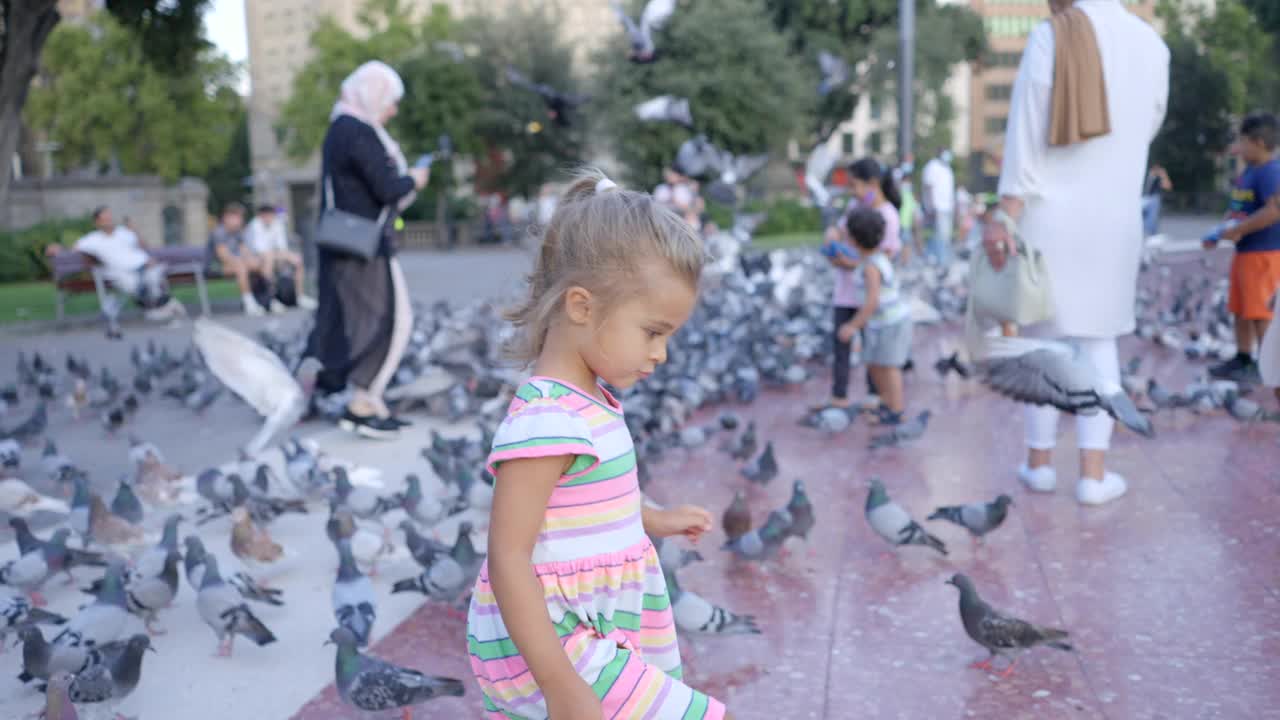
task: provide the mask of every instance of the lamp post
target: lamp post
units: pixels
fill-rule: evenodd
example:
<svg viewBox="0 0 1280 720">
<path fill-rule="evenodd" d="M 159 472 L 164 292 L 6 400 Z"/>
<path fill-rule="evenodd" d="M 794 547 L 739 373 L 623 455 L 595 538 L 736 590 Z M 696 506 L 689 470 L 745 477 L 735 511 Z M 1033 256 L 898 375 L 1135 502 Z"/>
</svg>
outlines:
<svg viewBox="0 0 1280 720">
<path fill-rule="evenodd" d="M 899 159 L 904 161 L 913 154 L 914 121 L 913 88 L 915 42 L 915 0 L 899 0 L 899 43 L 900 47 L 899 68 Z"/>
</svg>

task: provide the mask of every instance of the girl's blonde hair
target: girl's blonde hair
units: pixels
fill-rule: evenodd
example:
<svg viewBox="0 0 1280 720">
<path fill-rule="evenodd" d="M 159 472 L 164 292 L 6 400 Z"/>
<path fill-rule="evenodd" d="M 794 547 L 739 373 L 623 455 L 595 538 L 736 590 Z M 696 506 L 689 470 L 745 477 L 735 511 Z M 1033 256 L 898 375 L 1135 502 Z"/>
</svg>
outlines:
<svg viewBox="0 0 1280 720">
<path fill-rule="evenodd" d="M 541 354 L 550 328 L 569 288 L 579 285 L 604 300 L 606 308 L 623 295 L 640 292 L 645 284 L 639 268 L 645 260 L 662 260 L 680 277 L 696 288 L 705 257 L 701 239 L 695 229 L 673 211 L 655 202 L 649 194 L 618 188 L 599 171 L 591 167 L 579 172 L 563 196 L 543 233 L 541 249 L 532 272 L 527 276 L 528 296 L 523 303 L 507 311 L 506 316 L 520 332 L 507 350 L 515 359 L 529 363 Z"/>
</svg>

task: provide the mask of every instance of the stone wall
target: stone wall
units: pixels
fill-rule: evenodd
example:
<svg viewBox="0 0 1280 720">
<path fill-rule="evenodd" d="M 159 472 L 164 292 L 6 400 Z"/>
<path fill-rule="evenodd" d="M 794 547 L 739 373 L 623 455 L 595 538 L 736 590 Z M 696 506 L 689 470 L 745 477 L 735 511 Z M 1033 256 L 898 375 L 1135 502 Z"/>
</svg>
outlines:
<svg viewBox="0 0 1280 720">
<path fill-rule="evenodd" d="M 111 207 L 117 223 L 129 218 L 144 243 L 154 245 L 203 245 L 207 240 L 209 228 L 206 206 L 208 190 L 203 181 L 189 177 L 170 185 L 156 176 L 114 176 L 89 178 L 70 177 L 32 178 L 13 181 L 9 202 L 9 229 L 21 229 L 46 220 L 88 215 L 98 206 Z"/>
</svg>

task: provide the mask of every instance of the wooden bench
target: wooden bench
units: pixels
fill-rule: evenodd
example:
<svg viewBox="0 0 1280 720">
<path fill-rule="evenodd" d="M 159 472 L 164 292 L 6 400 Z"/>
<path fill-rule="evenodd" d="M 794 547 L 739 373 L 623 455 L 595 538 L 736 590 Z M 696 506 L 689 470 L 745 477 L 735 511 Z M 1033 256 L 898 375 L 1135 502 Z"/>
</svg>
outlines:
<svg viewBox="0 0 1280 720">
<path fill-rule="evenodd" d="M 96 292 L 101 307 L 107 292 L 107 282 L 100 270 L 96 259 L 86 254 L 71 250 L 64 250 L 51 258 L 51 270 L 56 292 L 56 316 L 58 321 L 63 321 L 65 314 L 65 300 L 68 295 L 91 292 Z M 194 284 L 197 288 L 202 314 L 210 314 L 210 309 L 207 288 L 207 279 L 219 277 L 217 273 L 209 274 L 207 270 L 206 248 L 190 246 L 166 246 L 145 249 L 152 258 L 165 265 L 167 278 L 170 284 Z"/>
</svg>

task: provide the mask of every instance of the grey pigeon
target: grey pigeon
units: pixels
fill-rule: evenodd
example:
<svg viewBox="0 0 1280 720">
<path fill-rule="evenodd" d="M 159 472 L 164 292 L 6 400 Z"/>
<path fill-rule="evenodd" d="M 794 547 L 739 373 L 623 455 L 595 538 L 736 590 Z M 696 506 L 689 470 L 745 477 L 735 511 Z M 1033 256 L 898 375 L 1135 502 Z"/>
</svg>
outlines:
<svg viewBox="0 0 1280 720">
<path fill-rule="evenodd" d="M 33 606 L 29 599 L 13 592 L 0 592 L 0 647 L 3 647 L 10 632 L 20 632 L 26 628 L 41 624 L 62 625 L 68 621 L 65 617 Z"/>
<path fill-rule="evenodd" d="M 65 455 L 59 452 L 54 440 L 46 438 L 46 442 L 41 458 L 41 468 L 49 479 L 58 479 L 66 470 L 74 468 L 74 463 Z"/>
<path fill-rule="evenodd" d="M 74 677 L 68 672 L 60 672 L 50 678 L 45 691 L 46 699 L 42 717 L 46 720 L 78 720 L 79 716 L 69 696 L 69 689 Z"/>
<path fill-rule="evenodd" d="M 849 70 L 847 62 L 843 58 L 821 49 L 818 53 L 818 64 L 822 76 L 818 91 L 820 96 L 825 97 L 832 92 L 845 87 L 849 84 Z"/>
<path fill-rule="evenodd" d="M 758 444 L 755 422 L 753 420 L 748 422 L 744 431 L 730 442 L 726 448 L 733 459 L 740 460 L 747 460 L 755 454 Z"/>
<path fill-rule="evenodd" d="M 343 701 L 361 710 L 379 712 L 409 707 L 435 698 L 451 696 L 462 697 L 465 692 L 463 683 L 457 679 L 427 676 L 415 670 L 399 667 L 359 653 L 355 636 L 347 628 L 337 628 L 331 632 L 329 643 L 337 646 L 335 665 L 335 685 Z"/>
<path fill-rule="evenodd" d="M 1146 394 L 1155 406 L 1160 409 L 1174 409 L 1187 406 L 1189 404 L 1185 398 L 1164 388 L 1153 378 L 1149 378 L 1147 384 Z"/>
<path fill-rule="evenodd" d="M 818 429 L 831 434 L 843 432 L 851 426 L 860 409 L 856 406 L 842 407 L 829 406 L 810 413 L 801 420 L 801 425 Z"/>
<path fill-rule="evenodd" d="M 870 449 L 876 449 L 899 445 L 905 442 L 917 439 L 922 436 L 926 429 L 931 416 L 931 411 L 926 409 L 909 422 L 893 426 L 888 432 L 873 437 L 870 443 Z"/>
<path fill-rule="evenodd" d="M 376 519 L 389 510 L 396 506 L 394 500 L 383 498 L 369 487 L 353 485 L 345 468 L 339 466 L 334 468 L 335 484 L 335 495 L 339 503 L 352 511 L 357 518 L 369 520 Z"/>
<path fill-rule="evenodd" d="M 1065 641 L 1069 634 L 1063 630 L 1034 625 L 1025 621 L 1001 614 L 981 599 L 972 582 L 966 575 L 958 573 L 946 582 L 958 588 L 960 592 L 959 603 L 960 614 L 966 633 L 977 643 L 987 649 L 990 654 L 985 660 L 975 663 L 973 667 L 990 670 L 994 669 L 992 663 L 997 655 L 1009 657 L 1011 662 L 1001 675 L 1006 677 L 1012 673 L 1018 656 L 1023 651 L 1041 644 L 1065 651 L 1072 651 L 1073 647 Z"/>
<path fill-rule="evenodd" d="M 922 545 L 931 548 L 946 556 L 948 552 L 943 541 L 925 531 L 902 507 L 890 499 L 884 486 L 878 479 L 872 479 L 864 510 L 867 522 L 876 533 L 887 541 L 896 546 L 912 545 Z"/>
<path fill-rule="evenodd" d="M 713 604 L 693 592 L 683 590 L 679 584 L 674 569 L 663 569 L 675 624 L 681 631 L 713 635 L 761 634 L 753 615 L 737 614 Z"/>
<path fill-rule="evenodd" d="M 81 538 L 82 546 L 87 548 L 93 537 L 91 502 L 92 496 L 88 484 L 88 478 L 82 475 L 78 475 L 73 478 L 73 493 L 68 520 L 68 526 Z"/>
<path fill-rule="evenodd" d="M 656 57 L 654 33 L 666 23 L 674 12 L 677 0 L 648 0 L 637 23 L 622 8 L 616 0 L 610 4 L 623 25 L 631 44 L 630 59 L 636 63 L 651 63 Z"/>
<path fill-rule="evenodd" d="M 415 474 L 410 474 L 406 476 L 406 489 L 396 496 L 398 504 L 413 521 L 425 527 L 430 527 L 443 519 L 445 512 L 444 504 L 434 495 L 427 495 L 422 492 L 420 477 Z"/>
<path fill-rule="evenodd" d="M 198 494 L 210 503 L 210 508 L 204 512 L 205 520 L 229 514 L 231 510 L 246 503 L 249 497 L 249 490 L 239 475 L 235 473 L 227 475 L 216 469 L 207 469 L 196 476 L 196 489 Z"/>
<path fill-rule="evenodd" d="M 1001 526 L 1007 517 L 1008 507 L 1013 504 L 1011 498 L 1005 494 L 1001 494 L 991 503 L 976 503 L 959 506 L 945 506 L 937 508 L 926 520 L 945 520 L 964 527 L 976 538 L 981 539 L 984 535 Z"/>
<path fill-rule="evenodd" d="M 412 521 L 404 519 L 399 526 L 405 535 L 406 546 L 411 556 L 424 569 L 430 568 L 439 556 L 450 552 L 450 548 L 418 533 Z"/>
<path fill-rule="evenodd" d="M 1223 405 L 1234 419 L 1243 422 L 1252 422 L 1262 419 L 1265 413 L 1260 404 L 1255 401 L 1243 397 L 1235 390 L 1225 393 Z"/>
<path fill-rule="evenodd" d="M 788 531 L 792 523 L 792 519 L 786 510 L 776 510 L 770 513 L 762 527 L 748 532 L 736 539 L 726 542 L 722 549 L 732 551 L 737 557 L 747 560 L 759 560 L 771 557 L 777 553 L 788 536 Z"/>
<path fill-rule="evenodd" d="M 688 99 L 669 95 L 661 95 L 638 104 L 634 108 L 634 113 L 638 119 L 647 122 L 670 122 L 689 128 L 693 128 L 693 118 L 691 113 Z"/>
<path fill-rule="evenodd" d="M 117 562 L 109 565 L 103 577 L 103 583 L 93 602 L 81 609 L 51 641 L 50 671 L 64 670 L 71 672 L 77 671 L 83 666 L 88 653 L 93 647 L 111 642 L 119 638 L 128 620 L 127 600 L 124 587 L 125 571 L 123 564 Z"/>
<path fill-rule="evenodd" d="M 215 633 L 219 641 L 218 656 L 231 657 L 235 635 L 243 635 L 259 646 L 275 642 L 276 638 L 242 601 L 237 591 L 223 580 L 219 574 L 216 556 L 208 555 L 205 560 L 205 564 L 201 587 L 197 594 L 197 606 L 200 616 Z"/>
<path fill-rule="evenodd" d="M 17 677 L 22 683 L 29 683 L 35 680 L 48 680 L 50 676 L 50 671 L 49 667 L 52 653 L 52 647 L 44 637 L 38 627 L 28 626 L 18 632 L 23 647 L 22 654 L 22 670 Z"/>
<path fill-rule="evenodd" d="M 94 665 L 77 673 L 69 688 L 69 699 L 77 704 L 88 704 L 120 701 L 134 691 L 140 681 L 142 657 L 147 650 L 154 651 L 146 634 L 136 634 L 129 639 L 122 652 L 109 663 Z"/>
<path fill-rule="evenodd" d="M 283 593 L 281 589 L 262 586 L 245 572 L 238 572 L 226 581 L 245 599 L 275 606 L 281 606 L 285 604 L 280 598 Z M 183 560 L 186 578 L 193 591 L 198 592 L 203 582 L 207 552 L 201 540 L 195 536 L 188 536 L 185 540 L 186 552 Z"/>
<path fill-rule="evenodd" d="M 376 616 L 376 598 L 371 581 L 359 571 L 352 553 L 349 541 L 342 540 L 337 543 L 339 555 L 339 569 L 331 594 L 332 606 L 338 625 L 351 631 L 360 647 L 367 646 Z"/>
<path fill-rule="evenodd" d="M 132 488 L 132 483 L 126 478 L 121 478 L 116 494 L 111 503 L 111 511 L 122 518 L 135 525 L 141 524 L 144 517 L 144 507 Z"/>
<path fill-rule="evenodd" d="M 457 561 L 447 554 L 443 554 L 436 557 L 430 566 L 417 576 L 397 581 L 392 586 L 391 593 L 417 592 L 437 601 L 449 603 L 455 603 L 468 586 L 471 581 Z"/>
<path fill-rule="evenodd" d="M 788 529 L 788 534 L 793 537 L 799 537 L 806 541 L 809 533 L 816 523 L 813 506 L 809 499 L 805 490 L 804 483 L 800 480 L 796 480 L 793 485 L 793 492 L 786 508 L 792 519 L 792 523 Z"/>
<path fill-rule="evenodd" d="M 700 562 L 704 560 L 703 556 L 698 551 L 688 549 L 673 541 L 668 542 L 661 538 L 650 538 L 657 552 L 662 567 L 673 571 L 681 569 L 695 562 Z"/>
<path fill-rule="evenodd" d="M 765 446 L 764 450 L 756 460 L 746 466 L 740 471 L 742 475 L 751 481 L 761 485 L 766 485 L 777 476 L 779 469 L 774 452 L 774 447 L 772 441 L 768 441 Z"/>
<path fill-rule="evenodd" d="M 24 444 L 33 440 L 45 431 L 48 425 L 47 402 L 41 399 L 27 419 L 10 429 L 6 430 L 0 429 L 0 438 L 10 438 Z"/>
<path fill-rule="evenodd" d="M 1071 345 L 1059 342 L 1019 337 L 985 337 L 986 346 L 982 362 L 984 382 L 994 390 L 1016 401 L 1036 405 L 1048 405 L 1073 414 L 1089 414 L 1100 411 L 1106 412 L 1128 428 L 1144 436 L 1153 437 L 1154 430 L 1148 418 L 1137 410 L 1130 398 L 1120 389 L 1113 392 L 1104 390 L 1098 371 Z"/>
</svg>

